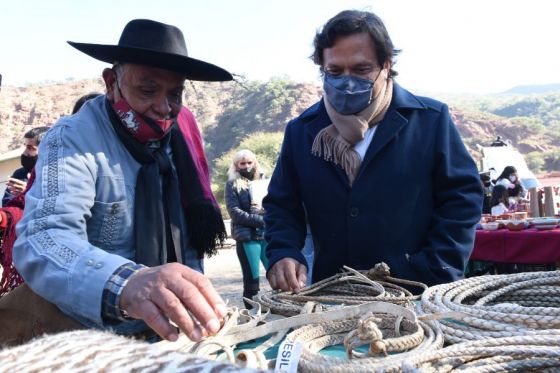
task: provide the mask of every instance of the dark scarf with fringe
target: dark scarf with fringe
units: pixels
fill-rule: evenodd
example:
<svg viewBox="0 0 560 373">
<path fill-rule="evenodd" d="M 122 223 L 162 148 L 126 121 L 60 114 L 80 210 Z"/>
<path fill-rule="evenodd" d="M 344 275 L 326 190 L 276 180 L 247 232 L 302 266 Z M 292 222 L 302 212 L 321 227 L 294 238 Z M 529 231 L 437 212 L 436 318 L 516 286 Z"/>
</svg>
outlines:
<svg viewBox="0 0 560 373">
<path fill-rule="evenodd" d="M 184 137 L 176 122 L 170 131 L 160 142 L 160 146 L 155 149 L 136 140 L 124 127 L 107 100 L 106 106 L 112 125 L 121 141 L 135 160 L 141 164 L 136 183 L 134 216 L 136 249 L 136 262 L 149 266 L 155 266 L 174 261 L 182 261 L 181 252 L 186 249 L 187 242 L 181 239 L 181 213 L 184 213 L 187 228 L 188 244 L 196 250 L 199 258 L 216 254 L 218 246 L 222 245 L 226 237 L 225 226 L 220 212 L 211 199 L 205 196 L 201 182 L 200 170 L 196 167 Z M 172 160 L 166 151 L 167 145 L 171 148 Z"/>
</svg>

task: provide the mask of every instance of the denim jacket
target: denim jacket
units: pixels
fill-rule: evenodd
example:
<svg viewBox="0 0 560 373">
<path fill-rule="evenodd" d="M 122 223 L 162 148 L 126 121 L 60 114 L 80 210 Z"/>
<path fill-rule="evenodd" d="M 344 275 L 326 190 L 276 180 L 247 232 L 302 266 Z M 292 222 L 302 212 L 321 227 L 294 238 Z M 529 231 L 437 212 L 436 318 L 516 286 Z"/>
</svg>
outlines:
<svg viewBox="0 0 560 373">
<path fill-rule="evenodd" d="M 134 260 L 134 207 L 136 178 L 140 167 L 117 137 L 107 115 L 105 95 L 87 102 L 77 114 L 62 118 L 49 131 L 40 145 L 39 157 L 36 167 L 36 181 L 27 194 L 24 216 L 17 227 L 17 239 L 14 249 L 14 264 L 30 287 L 38 294 L 59 307 L 63 312 L 89 327 L 105 327 L 101 314 L 102 293 L 105 284 L 118 267 Z M 201 262 L 196 259 L 196 254 L 193 249 L 190 253 L 182 253 L 183 263 L 201 271 Z"/>
</svg>

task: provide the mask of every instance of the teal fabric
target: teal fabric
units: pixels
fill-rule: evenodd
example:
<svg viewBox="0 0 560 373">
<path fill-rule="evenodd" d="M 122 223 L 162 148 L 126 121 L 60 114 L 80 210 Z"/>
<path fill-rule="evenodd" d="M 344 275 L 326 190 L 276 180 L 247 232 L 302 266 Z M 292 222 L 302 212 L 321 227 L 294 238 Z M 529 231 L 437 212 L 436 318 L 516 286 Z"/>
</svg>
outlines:
<svg viewBox="0 0 560 373">
<path fill-rule="evenodd" d="M 252 240 L 254 241 L 243 242 L 243 247 L 249 263 L 253 280 L 258 280 L 260 272 L 259 262 L 262 262 L 265 268 L 268 268 L 268 260 L 265 255 L 266 249 L 267 244 L 265 240 Z"/>
</svg>

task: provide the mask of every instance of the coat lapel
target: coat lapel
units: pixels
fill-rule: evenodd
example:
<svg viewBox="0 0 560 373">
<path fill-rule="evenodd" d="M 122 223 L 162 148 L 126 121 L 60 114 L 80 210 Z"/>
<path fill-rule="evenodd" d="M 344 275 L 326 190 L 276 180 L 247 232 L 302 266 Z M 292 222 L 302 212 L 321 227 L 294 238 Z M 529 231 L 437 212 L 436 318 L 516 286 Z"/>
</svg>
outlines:
<svg viewBox="0 0 560 373">
<path fill-rule="evenodd" d="M 389 108 L 385 117 L 381 122 L 378 127 L 372 141 L 367 150 L 356 179 L 357 181 L 368 165 L 375 157 L 398 133 L 404 126 L 408 124 L 408 119 L 398 110 L 409 109 L 426 109 L 426 106 L 412 94 L 394 82 L 393 91 L 393 97 Z M 314 139 L 320 130 L 321 130 L 332 123 L 325 109 L 324 104 L 321 100 L 309 115 L 317 114 L 314 118 L 306 124 L 306 130 L 310 143 L 309 152 Z M 348 179 L 343 169 L 329 161 L 329 165 L 338 176 L 346 187 L 350 189 Z"/>
<path fill-rule="evenodd" d="M 392 102 L 384 118 L 378 126 L 372 141 L 367 150 L 359 170 L 356 180 L 358 180 L 371 161 L 399 132 L 404 126 L 408 124 L 408 119 L 399 112 L 399 110 L 406 109 L 424 109 L 427 107 L 422 103 L 413 95 L 399 86 L 395 82 L 394 86 Z"/>
<path fill-rule="evenodd" d="M 398 111 L 393 110 L 387 113 L 387 114 L 379 125 L 371 142 L 366 152 L 364 159 L 361 164 L 357 177 L 357 180 L 371 161 L 395 136 L 409 121 L 397 112 Z"/>
</svg>

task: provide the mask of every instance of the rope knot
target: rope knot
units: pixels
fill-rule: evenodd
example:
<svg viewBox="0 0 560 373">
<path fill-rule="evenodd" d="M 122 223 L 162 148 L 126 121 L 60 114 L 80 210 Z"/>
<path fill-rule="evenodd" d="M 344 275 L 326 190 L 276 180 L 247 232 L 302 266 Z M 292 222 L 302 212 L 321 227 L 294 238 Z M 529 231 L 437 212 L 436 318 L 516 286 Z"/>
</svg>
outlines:
<svg viewBox="0 0 560 373">
<path fill-rule="evenodd" d="M 390 277 L 390 268 L 386 263 L 382 262 L 381 263 L 377 263 L 374 267 L 367 272 L 367 277 L 374 280 L 379 279 L 386 279 L 384 278 Z"/>
<path fill-rule="evenodd" d="M 378 355 L 383 354 L 387 357 L 387 351 L 385 343 L 383 340 L 383 335 L 377 324 L 382 322 L 381 318 L 374 316 L 370 313 L 358 321 L 357 329 L 352 331 L 345 337 L 344 342 L 348 358 L 351 358 L 355 356 L 360 357 L 362 355 L 352 352 L 355 348 L 361 345 L 369 343 L 370 347 L 369 351 L 369 355 Z"/>
</svg>

